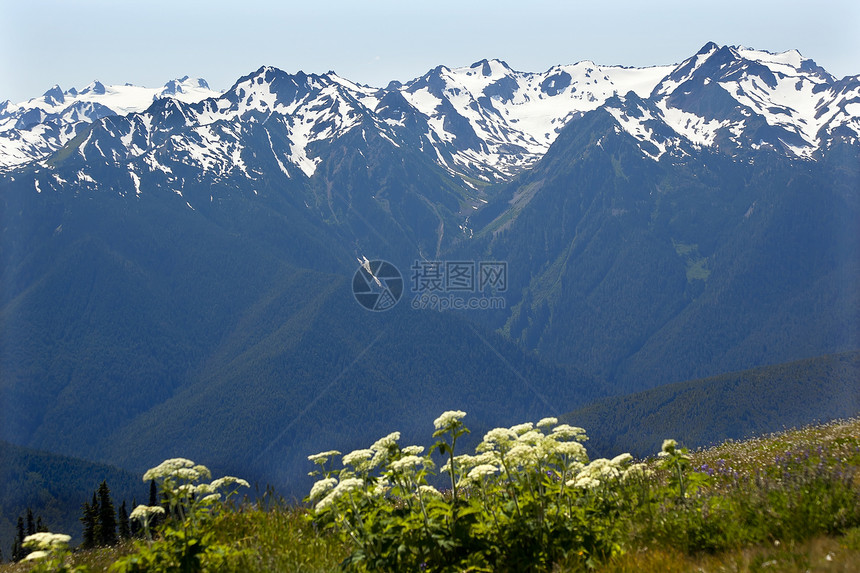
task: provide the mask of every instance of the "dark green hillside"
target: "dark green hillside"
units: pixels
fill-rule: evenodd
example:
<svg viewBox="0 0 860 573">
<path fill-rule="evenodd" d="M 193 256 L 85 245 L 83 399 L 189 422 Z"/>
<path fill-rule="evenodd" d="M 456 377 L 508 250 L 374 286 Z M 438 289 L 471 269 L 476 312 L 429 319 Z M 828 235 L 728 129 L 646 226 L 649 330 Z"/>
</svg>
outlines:
<svg viewBox="0 0 860 573">
<path fill-rule="evenodd" d="M 608 398 L 563 416 L 565 421 L 588 429 L 590 439 L 587 445 L 593 457 L 626 451 L 638 456 L 652 455 L 659 450 L 663 439 L 671 437 L 689 447 L 698 447 L 732 439 L 743 439 L 755 435 L 837 418 L 855 416 L 860 412 L 860 351 L 853 351 L 669 385 L 627 396 Z"/>
<path fill-rule="evenodd" d="M 321 449 L 337 449 L 346 453 L 394 430 L 403 432 L 404 441 L 421 438 L 438 414 L 447 409 L 465 409 L 478 439 L 486 430 L 514 419 L 531 418 L 565 411 L 565 404 L 583 404 L 605 394 L 605 389 L 592 379 L 540 363 L 497 335 L 484 332 L 453 314 L 411 309 L 406 301 L 386 313 L 369 313 L 353 302 L 348 280 L 337 279 L 328 284 L 310 285 L 300 305 L 294 291 L 273 292 L 269 300 L 253 308 L 189 384 L 161 404 L 133 419 L 111 437 L 111 444 L 99 453 L 129 468 L 179 455 L 204 461 L 217 470 L 267 481 L 293 493 L 300 491 L 310 467 L 305 457 Z"/>
<path fill-rule="evenodd" d="M 743 158 L 705 150 L 688 159 L 645 157 L 633 137 L 617 132 L 613 117 L 601 109 L 567 125 L 549 151 L 533 169 L 506 185 L 492 189 L 494 201 L 471 219 L 477 238 L 474 248 L 480 255 L 508 261 L 512 271 L 509 313 L 497 316 L 494 325 L 529 349 L 536 349 L 545 360 L 572 365 L 616 384 L 625 394 L 666 383 L 858 348 L 860 262 L 860 161 L 842 158 L 812 162 L 793 161 L 766 151 Z"/>
<path fill-rule="evenodd" d="M 179 195 L 154 193 L 133 201 L 109 193 L 32 195 L 12 184 L 3 193 L 5 234 L 17 240 L 3 243 L 3 304 L 0 311 L 2 377 L 0 388 L 4 408 L 3 437 L 14 442 L 91 458 L 113 430 L 165 399 L 182 386 L 250 306 L 267 295 L 273 284 L 302 291 L 308 280 L 296 265 L 308 260 L 323 269 L 345 264 L 333 254 L 332 241 L 307 228 L 308 221 L 294 214 L 287 219 L 276 203 L 266 210 L 238 196 L 208 213 L 190 209 Z M 235 214 L 229 221 L 221 220 L 226 209 Z M 255 222 L 239 233 L 248 218 Z M 329 281 L 328 275 L 310 281 Z"/>
<path fill-rule="evenodd" d="M 90 500 L 94 491 L 103 480 L 108 483 L 116 508 L 125 500 L 129 509 L 134 498 L 139 503 L 148 503 L 149 486 L 141 481 L 140 475 L 127 472 L 115 467 L 20 447 L 0 440 L 0 544 L 4 557 L 8 558 L 14 535 L 17 516 L 23 516 L 29 507 L 35 515 L 41 517 L 44 525 L 54 532 L 62 532 L 72 535 L 76 544 L 80 539 L 81 523 L 77 520 L 81 515 L 81 504 Z"/>
<path fill-rule="evenodd" d="M 189 182 L 181 197 L 152 181 L 152 189 L 138 198 L 121 197 L 116 172 L 105 188 L 52 189 L 47 180 L 38 196 L 21 181 L 6 180 L 3 213 L 15 242 L 4 243 L 4 299 L 0 314 L 4 437 L 19 444 L 113 463 L 138 472 L 176 455 L 195 459 L 220 471 L 291 488 L 307 474 L 306 455 L 319 448 L 351 449 L 393 430 L 422 433 L 441 410 L 466 408 L 476 430 L 522 418 L 564 412 L 607 394 L 603 386 L 573 369 L 544 364 L 498 335 L 470 323 L 465 315 L 411 309 L 409 292 L 395 309 L 378 315 L 359 307 L 351 292 L 356 243 L 339 238 L 343 229 L 377 217 L 368 209 L 335 211 L 342 222 L 323 221 L 304 205 L 299 189 L 260 186 L 259 195 L 232 187 L 229 181 L 207 191 L 219 195 L 210 202 L 203 184 Z M 411 245 L 399 242 L 393 258 L 409 281 L 409 261 L 403 262 Z M 384 188 L 408 204 L 417 192 L 393 184 Z M 370 229 L 354 230 L 358 240 L 376 244 Z M 389 258 L 383 244 L 361 253 Z"/>
</svg>

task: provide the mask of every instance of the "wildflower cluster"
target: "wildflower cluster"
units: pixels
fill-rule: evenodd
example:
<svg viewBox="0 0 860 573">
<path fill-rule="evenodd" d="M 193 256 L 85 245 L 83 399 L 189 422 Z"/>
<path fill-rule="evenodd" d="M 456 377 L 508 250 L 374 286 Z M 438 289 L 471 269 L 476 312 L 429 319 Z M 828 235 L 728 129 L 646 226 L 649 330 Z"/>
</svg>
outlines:
<svg viewBox="0 0 860 573">
<path fill-rule="evenodd" d="M 112 570 L 125 573 L 136 571 L 165 570 L 202 571 L 205 565 L 214 565 L 229 556 L 230 549 L 213 543 L 211 524 L 216 511 L 237 492 L 239 487 L 249 487 L 248 481 L 230 476 L 219 478 L 207 483 L 211 478 L 211 471 L 206 467 L 184 458 L 172 458 L 145 472 L 143 478 L 145 482 L 153 480 L 158 483 L 163 502 L 161 506 L 138 505 L 131 513 L 130 519 L 140 521 L 146 536 L 147 544 L 138 546 L 138 552 L 117 561 Z M 167 517 L 165 525 L 160 529 L 160 539 L 153 540 L 152 526 L 156 518 Z"/>
<path fill-rule="evenodd" d="M 63 534 L 46 532 L 38 532 L 24 537 L 23 546 L 31 551 L 23 560 L 36 562 L 34 568 L 30 570 L 37 573 L 42 572 L 69 573 L 82 573 L 87 569 L 80 567 L 73 569 L 69 563 L 70 552 L 68 546 L 71 536 Z"/>
<path fill-rule="evenodd" d="M 612 523 L 631 498 L 617 494 L 618 485 L 648 478 L 648 470 L 625 453 L 612 459 L 589 460 L 583 443 L 587 438 L 583 429 L 561 424 L 554 418 L 488 431 L 473 454 L 455 454 L 456 443 L 468 430 L 463 423 L 464 411 L 447 411 L 435 420 L 433 437 L 439 439 L 425 456 L 421 446 L 399 446 L 400 433 L 389 434 L 369 447 L 342 455 L 336 450 L 308 456 L 320 468 L 310 474 L 319 477 L 307 498 L 314 506 L 313 516 L 317 523 L 332 527 L 354 542 L 356 549 L 346 563 L 357 570 L 442 570 L 471 567 L 476 570 L 545 570 L 571 554 L 585 562 L 593 556 L 608 556 L 618 550 L 619 531 Z M 446 457 L 438 472 L 439 478 L 450 484 L 450 491 L 440 492 L 432 483 L 435 473 L 434 451 Z M 340 469 L 332 462 L 340 456 Z"/>
</svg>

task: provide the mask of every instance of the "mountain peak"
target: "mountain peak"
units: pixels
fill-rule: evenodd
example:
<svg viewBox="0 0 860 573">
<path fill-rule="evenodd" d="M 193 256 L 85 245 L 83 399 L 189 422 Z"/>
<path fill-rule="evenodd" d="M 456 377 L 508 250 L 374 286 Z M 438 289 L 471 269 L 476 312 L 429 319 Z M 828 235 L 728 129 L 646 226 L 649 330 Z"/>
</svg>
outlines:
<svg viewBox="0 0 860 573">
<path fill-rule="evenodd" d="M 65 102 L 64 94 L 62 90 L 58 84 L 55 84 L 54 86 L 43 94 L 43 96 L 45 99 L 46 103 L 53 105 L 57 105 Z"/>
<path fill-rule="evenodd" d="M 99 80 L 95 80 L 79 93 L 81 94 L 91 93 L 98 95 L 104 95 L 106 92 L 106 88 Z"/>
<path fill-rule="evenodd" d="M 795 70 L 802 71 L 813 71 L 817 73 L 823 72 L 826 76 L 830 76 L 813 61 L 804 58 L 802 54 L 796 49 L 791 49 L 781 52 L 773 52 L 741 46 L 733 46 L 732 49 L 738 56 L 744 59 L 754 61 L 769 67 L 774 66 L 786 66 Z"/>
<path fill-rule="evenodd" d="M 159 92 L 156 97 L 163 97 L 181 94 L 185 94 L 193 90 L 198 89 L 211 90 L 205 79 L 201 78 L 191 78 L 187 75 L 177 79 L 168 81 Z"/>
<path fill-rule="evenodd" d="M 696 54 L 697 56 L 709 54 L 719 49 L 719 45 L 709 40 Z"/>
<path fill-rule="evenodd" d="M 506 62 L 498 59 L 483 59 L 472 64 L 469 68 L 472 69 L 480 68 L 483 76 L 505 75 L 507 73 L 512 71 Z"/>
</svg>

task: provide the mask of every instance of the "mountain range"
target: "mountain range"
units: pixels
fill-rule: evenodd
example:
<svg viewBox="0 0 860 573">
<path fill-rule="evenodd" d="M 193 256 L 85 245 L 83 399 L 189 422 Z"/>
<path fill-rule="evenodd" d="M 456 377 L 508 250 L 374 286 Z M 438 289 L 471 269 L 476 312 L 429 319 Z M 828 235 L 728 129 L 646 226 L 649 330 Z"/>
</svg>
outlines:
<svg viewBox="0 0 860 573">
<path fill-rule="evenodd" d="M 778 54 L 710 43 L 678 65 L 637 69 L 582 62 L 537 73 L 518 72 L 496 59 L 461 68 L 438 67 L 409 82 L 373 88 L 336 76 L 261 68 L 217 94 L 201 80 L 180 79 L 159 90 L 94 83 L 82 91 L 54 89 L 28 102 L 0 104 L 0 199 L 2 286 L 0 293 L 1 438 L 14 444 L 105 462 L 138 472 L 170 456 L 190 457 L 219 470 L 301 490 L 309 453 L 333 447 L 346 451 L 398 429 L 410 440 L 424 435 L 441 410 L 463 409 L 476 436 L 491 426 L 569 412 L 602 398 L 729 372 L 858 349 L 860 262 L 860 76 L 837 79 L 795 50 Z M 508 272 L 500 309 L 436 313 L 417 307 L 416 274 L 424 263 L 503 262 Z M 388 312 L 370 313 L 353 299 L 354 276 L 361 261 L 389 260 L 404 275 L 404 298 Z"/>
</svg>

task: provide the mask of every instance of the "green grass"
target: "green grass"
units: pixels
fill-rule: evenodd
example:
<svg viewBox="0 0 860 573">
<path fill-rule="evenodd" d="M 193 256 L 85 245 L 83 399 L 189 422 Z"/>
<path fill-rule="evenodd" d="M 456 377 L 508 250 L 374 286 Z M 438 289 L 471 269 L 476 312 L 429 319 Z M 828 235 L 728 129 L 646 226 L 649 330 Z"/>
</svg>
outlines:
<svg viewBox="0 0 860 573">
<path fill-rule="evenodd" d="M 350 553 L 350 548 L 342 543 L 337 537 L 316 531 L 308 520 L 304 509 L 278 504 L 273 508 L 248 510 L 224 514 L 217 524 L 221 538 L 234 541 L 242 552 L 236 563 L 238 571 L 266 571 L 316 573 L 339 570 L 338 564 Z"/>
<path fill-rule="evenodd" d="M 854 572 L 860 568 L 860 529 L 854 528 L 842 536 L 820 536 L 798 543 L 763 544 L 735 549 L 716 554 L 704 554 L 690 555 L 672 549 L 654 548 L 643 548 L 638 551 L 625 554 L 605 565 L 601 570 L 607 573 L 647 573 L 700 572 L 705 573 L 740 572 L 777 572 L 781 573 Z"/>
<path fill-rule="evenodd" d="M 708 259 L 700 255 L 699 251 L 698 244 L 689 244 L 673 241 L 673 245 L 677 254 L 686 259 L 686 277 L 688 282 L 695 280 L 707 280 L 711 272 L 707 267 Z"/>
<path fill-rule="evenodd" d="M 743 441 L 731 441 L 689 454 L 691 468 L 709 480 L 683 502 L 656 496 L 631 508 L 621 518 L 623 551 L 596 564 L 598 571 L 621 572 L 825 571 L 860 571 L 860 418 L 797 429 Z M 212 524 L 217 541 L 235 550 L 230 560 L 218 571 L 267 572 L 334 572 L 354 548 L 330 531 L 316 530 L 305 509 L 285 502 L 269 493 L 258 504 L 245 503 L 221 514 Z M 74 553 L 74 562 L 96 571 L 107 571 L 113 561 L 133 550 L 128 543 L 117 548 Z M 654 493 L 666 487 L 670 478 L 656 458 L 647 461 L 655 470 L 647 485 Z M 585 563 L 574 554 L 568 563 L 558 563 L 554 570 L 559 573 L 585 570 Z M 27 564 L 0 565 L 0 573 L 30 571 Z"/>
</svg>

